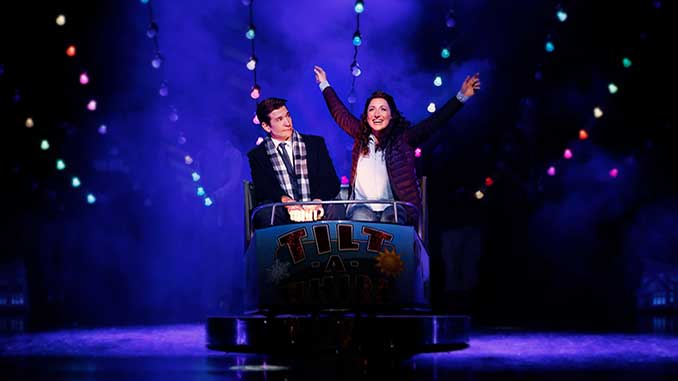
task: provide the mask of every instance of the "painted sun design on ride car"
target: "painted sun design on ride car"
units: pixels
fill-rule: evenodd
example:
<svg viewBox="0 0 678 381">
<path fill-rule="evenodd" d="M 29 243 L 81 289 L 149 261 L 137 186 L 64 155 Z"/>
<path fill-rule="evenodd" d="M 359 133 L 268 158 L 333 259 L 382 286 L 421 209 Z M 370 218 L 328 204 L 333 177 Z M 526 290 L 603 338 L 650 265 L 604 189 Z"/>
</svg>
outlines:
<svg viewBox="0 0 678 381">
<path fill-rule="evenodd" d="M 376 265 L 380 270 L 380 271 L 388 276 L 396 278 L 404 269 L 404 264 L 400 257 L 400 255 L 396 253 L 395 249 L 390 250 L 386 248 L 377 255 L 376 260 L 377 264 Z"/>
</svg>

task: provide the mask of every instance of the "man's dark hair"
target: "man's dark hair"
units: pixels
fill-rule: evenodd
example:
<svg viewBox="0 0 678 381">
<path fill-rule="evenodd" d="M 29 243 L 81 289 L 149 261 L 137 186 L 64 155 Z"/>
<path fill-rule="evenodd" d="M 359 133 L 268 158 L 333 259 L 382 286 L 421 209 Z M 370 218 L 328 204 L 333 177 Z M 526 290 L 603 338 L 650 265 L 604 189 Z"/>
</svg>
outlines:
<svg viewBox="0 0 678 381">
<path fill-rule="evenodd" d="M 281 108 L 286 105 L 287 100 L 279 98 L 268 98 L 258 103 L 257 107 L 256 112 L 257 117 L 260 123 L 265 123 L 270 126 L 270 119 L 269 114 L 273 111 Z"/>
</svg>

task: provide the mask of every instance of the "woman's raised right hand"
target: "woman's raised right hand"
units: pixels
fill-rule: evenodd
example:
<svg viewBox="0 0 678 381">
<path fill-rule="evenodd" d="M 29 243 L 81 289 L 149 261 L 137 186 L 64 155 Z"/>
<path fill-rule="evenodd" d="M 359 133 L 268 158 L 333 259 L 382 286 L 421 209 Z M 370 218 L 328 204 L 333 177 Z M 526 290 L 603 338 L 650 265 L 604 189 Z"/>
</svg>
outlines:
<svg viewBox="0 0 678 381">
<path fill-rule="evenodd" d="M 316 65 L 314 66 L 314 70 L 316 81 L 319 85 L 322 82 L 327 81 L 327 76 L 324 70 L 320 67 Z"/>
</svg>

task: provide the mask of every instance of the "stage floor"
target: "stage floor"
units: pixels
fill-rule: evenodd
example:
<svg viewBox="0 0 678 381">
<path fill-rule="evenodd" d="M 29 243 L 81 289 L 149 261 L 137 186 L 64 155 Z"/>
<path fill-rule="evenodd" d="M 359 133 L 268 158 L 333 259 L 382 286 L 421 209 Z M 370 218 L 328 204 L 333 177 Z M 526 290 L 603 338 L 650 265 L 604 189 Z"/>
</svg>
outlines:
<svg viewBox="0 0 678 381">
<path fill-rule="evenodd" d="M 406 359 L 300 355 L 287 358 L 224 353 L 205 348 L 205 330 L 203 324 L 185 325 L 60 330 L 51 332 L 0 335 L 0 380 L 273 380 L 345 380 L 371 379 L 426 380 L 678 380 L 678 337 L 669 335 L 645 334 L 551 332 L 530 332 L 507 328 L 472 331 L 469 348 L 453 352 L 422 354 Z"/>
</svg>

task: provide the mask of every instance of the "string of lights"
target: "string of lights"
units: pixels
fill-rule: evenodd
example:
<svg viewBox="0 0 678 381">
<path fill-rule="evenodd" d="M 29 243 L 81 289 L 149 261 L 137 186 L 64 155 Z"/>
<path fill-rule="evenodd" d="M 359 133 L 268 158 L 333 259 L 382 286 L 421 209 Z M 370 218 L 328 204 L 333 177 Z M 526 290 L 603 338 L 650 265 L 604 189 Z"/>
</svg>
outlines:
<svg viewBox="0 0 678 381">
<path fill-rule="evenodd" d="M 79 76 L 78 80 L 81 85 L 91 90 L 90 76 L 86 71 L 82 71 Z M 70 176 L 70 185 L 74 188 L 81 188 L 83 184 L 79 176 L 75 174 Z M 97 101 L 89 96 L 90 99 L 87 102 L 86 109 L 91 112 L 97 111 Z M 72 44 L 66 48 L 66 55 L 72 58 L 76 57 L 76 46 Z M 59 14 L 56 19 L 56 24 L 60 27 L 65 27 L 66 23 L 66 16 L 63 14 Z M 56 169 L 63 172 L 66 168 L 66 163 L 63 159 L 59 158 L 56 161 Z M 94 204 L 97 200 L 95 195 L 91 192 L 86 192 L 86 199 L 88 204 Z M 41 149 L 45 150 L 49 149 L 49 144 L 46 139 L 41 142 Z M 103 135 L 106 132 L 100 128 L 99 133 Z"/>
<path fill-rule="evenodd" d="M 592 131 L 605 114 L 604 100 L 592 107 L 593 120 L 578 128 L 571 141 L 566 144 L 561 154 L 544 169 L 539 171 L 536 181 L 539 192 L 543 189 L 544 176 L 556 177 L 565 164 L 575 158 L 576 153 L 590 151 Z M 555 7 L 555 25 L 551 26 L 546 36 L 543 47 L 545 56 L 550 57 L 557 53 L 557 26 L 565 23 L 570 17 L 565 6 L 559 2 Z M 617 78 L 607 84 L 607 93 L 611 96 L 618 94 L 623 78 Z M 483 199 L 488 187 L 495 183 L 491 176 L 487 176 L 483 185 L 475 193 L 476 199 Z M 631 67 L 633 63 L 628 56 L 620 56 L 617 61 L 624 70 L 624 76 Z M 534 81 L 541 82 L 544 78 L 544 65 L 539 62 L 534 74 Z M 613 179 L 618 177 L 622 173 L 618 165 L 607 168 L 606 175 Z M 522 106 L 527 107 L 531 106 L 529 101 L 524 101 Z"/>
<path fill-rule="evenodd" d="M 576 139 L 581 142 L 590 141 L 590 128 L 594 124 L 589 122 L 589 126 L 581 128 L 577 131 Z M 556 18 L 559 23 L 564 23 L 568 20 L 569 16 L 565 7 L 561 4 L 556 4 Z M 547 54 L 553 54 L 556 49 L 556 41 L 550 32 L 546 38 L 544 49 Z M 564 148 L 562 155 L 562 160 L 568 161 L 573 159 L 575 150 L 572 144 L 570 144 Z M 564 164 L 560 161 L 550 164 L 545 172 L 549 177 L 557 176 L 558 168 Z M 600 104 L 593 107 L 593 113 L 594 121 L 602 118 L 604 114 L 603 109 Z M 614 82 L 610 82 L 608 86 L 609 94 L 613 95 L 617 93 L 618 87 Z M 619 175 L 619 169 L 615 167 L 609 169 L 608 173 L 610 177 L 615 178 Z M 626 68 L 631 67 L 631 60 L 627 57 L 621 58 L 621 64 Z M 543 79 L 543 74 L 539 65 L 535 75 L 535 80 L 540 81 Z"/>
<path fill-rule="evenodd" d="M 451 57 L 451 48 L 455 39 L 457 28 L 456 29 L 457 23 L 455 15 L 455 9 L 457 9 L 456 0 L 452 2 L 451 8 L 447 12 L 445 18 L 445 27 L 449 30 L 444 34 L 447 36 L 446 40 L 442 42 L 440 56 L 446 63 Z M 437 74 L 434 78 L 433 83 L 435 87 L 441 87 L 443 84 L 443 78 L 442 74 Z M 436 106 L 434 102 L 430 102 L 426 110 L 431 113 L 436 112 Z"/>
<path fill-rule="evenodd" d="M 53 164 L 57 172 L 65 174 L 72 189 L 84 190 L 84 198 L 88 204 L 93 204 L 98 200 L 93 192 L 85 186 L 80 175 L 71 171 L 78 165 L 73 161 L 67 161 L 60 152 L 61 144 L 49 140 L 48 135 L 53 134 L 54 129 L 47 125 L 49 116 L 44 114 L 42 123 L 40 119 L 40 113 L 31 106 L 33 102 L 28 99 L 24 100 L 19 85 L 11 102 L 16 106 L 22 104 L 28 104 L 28 112 L 16 111 L 27 116 L 23 120 L 24 127 L 31 130 L 32 134 L 38 135 L 39 147 L 45 156 L 40 157 L 39 162 L 47 161 Z M 97 101 L 89 95 L 91 91 L 91 78 L 87 71 L 83 70 L 77 75 L 78 81 L 82 88 L 86 89 L 84 97 L 88 99 L 85 104 L 85 109 L 92 113 L 97 110 Z M 77 53 L 76 44 L 69 41 L 65 50 L 67 68 L 82 67 L 83 65 Z M 68 29 L 66 15 L 58 14 L 55 20 L 58 29 Z M 69 129 L 73 129 L 68 123 L 55 121 L 58 125 Z M 0 76 L 5 74 L 5 69 L 2 65 Z M 99 134 L 105 134 L 105 129 L 99 128 Z M 33 183 L 32 188 L 37 189 L 39 184 Z M 65 93 L 70 91 L 64 88 Z M 77 68 L 71 71 L 77 72 Z M 13 70 L 9 69 L 10 75 Z"/>
<path fill-rule="evenodd" d="M 474 196 L 478 201 L 484 198 L 488 190 L 488 188 L 495 184 L 495 179 L 500 177 L 500 173 L 506 176 L 506 169 L 503 160 L 498 160 L 495 171 L 492 175 L 485 177 L 484 181 L 474 194 Z M 544 54 L 548 56 L 552 54 L 556 49 L 555 41 L 554 37 L 557 31 L 557 26 L 552 23 L 549 27 L 545 38 L 544 47 Z M 559 3 L 555 5 L 556 11 L 555 19 L 561 24 L 568 20 L 568 15 L 564 6 Z M 543 78 L 543 65 L 540 61 L 537 66 L 534 76 L 534 81 L 541 81 Z M 567 160 L 572 159 L 572 150 L 566 149 L 563 156 Z M 556 172 L 555 166 L 550 166 L 547 171 L 548 175 L 553 176 Z M 533 106 L 529 100 L 524 100 L 520 106 L 527 108 Z M 586 131 L 582 129 L 580 133 L 580 139 L 585 141 L 588 137 Z M 542 183 L 540 178 L 537 183 Z M 512 151 L 504 149 L 501 151 Z M 523 119 L 527 117 L 523 116 Z"/>
<path fill-rule="evenodd" d="M 256 29 L 254 23 L 254 19 L 253 0 L 242 0 L 242 4 L 248 7 L 248 28 L 244 36 L 251 42 L 250 57 L 246 65 L 247 69 L 252 72 L 253 78 L 253 84 L 250 90 L 250 98 L 256 102 L 257 102 L 261 95 L 261 87 L 257 81 L 257 74 L 256 70 L 258 61 L 256 56 L 255 45 Z M 251 122 L 256 125 L 261 124 L 255 112 Z M 258 136 L 255 143 L 258 147 L 264 140 L 263 136 Z"/>
<path fill-rule="evenodd" d="M 158 92 L 161 97 L 169 97 L 169 86 L 166 77 L 165 67 L 166 65 L 164 56 L 161 53 L 159 39 L 159 30 L 158 25 L 154 17 L 152 0 L 140 0 L 140 2 L 146 6 L 148 13 L 148 27 L 146 32 L 146 36 L 153 41 L 153 57 L 151 61 L 152 68 L 160 71 L 162 79 Z M 194 184 L 196 188 L 195 192 L 197 196 L 201 198 L 204 206 L 208 207 L 213 205 L 214 201 L 207 193 L 204 186 L 201 183 L 201 176 L 197 170 L 193 169 L 190 172 L 191 180 Z M 194 165 L 194 159 L 184 148 L 177 151 L 182 152 L 184 164 L 190 167 Z M 169 110 L 169 120 L 174 123 L 178 122 L 179 118 L 179 112 L 175 106 L 170 105 Z M 187 142 L 187 137 L 181 132 L 178 133 L 177 144 L 184 146 Z"/>
<path fill-rule="evenodd" d="M 251 52 L 250 57 L 246 65 L 247 69 L 251 71 L 253 76 L 253 84 L 250 90 L 250 97 L 256 101 L 260 98 L 261 92 L 261 88 L 257 81 L 257 59 L 255 51 L 255 43 L 256 29 L 255 29 L 253 12 L 254 0 L 243 0 L 244 5 L 248 6 L 248 28 L 244 36 L 251 42 Z"/>
<path fill-rule="evenodd" d="M 440 56 L 445 64 L 445 69 L 440 71 L 447 71 L 449 67 L 448 61 L 451 56 L 450 48 L 451 49 L 450 41 L 449 37 L 453 37 L 456 30 L 456 19 L 455 17 L 456 1 L 453 1 L 450 9 L 446 12 L 445 21 L 445 27 L 450 30 L 445 33 L 449 38 L 441 43 L 441 51 Z M 438 73 L 434 76 L 433 83 L 434 87 L 439 88 L 443 86 L 443 74 Z M 426 108 L 429 113 L 433 113 L 437 110 L 435 102 L 432 101 L 428 103 Z M 420 158 L 422 155 L 422 149 L 418 146 L 415 150 L 415 158 Z"/>
<path fill-rule="evenodd" d="M 362 36 L 360 30 L 360 16 L 365 10 L 365 5 L 363 0 L 356 0 L 354 6 L 354 10 L 356 14 L 356 29 L 352 38 L 352 43 L 354 47 L 354 52 L 350 68 L 352 79 L 351 89 L 348 96 L 348 102 L 351 109 L 357 101 L 357 95 L 355 86 L 356 80 L 362 73 L 362 69 L 358 62 L 358 49 L 362 44 Z"/>
</svg>

